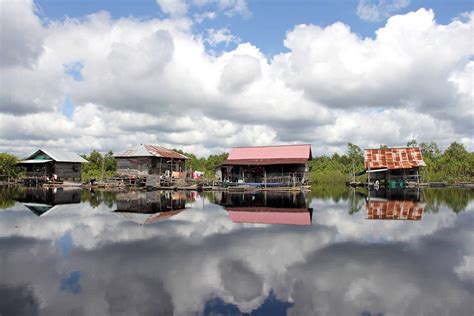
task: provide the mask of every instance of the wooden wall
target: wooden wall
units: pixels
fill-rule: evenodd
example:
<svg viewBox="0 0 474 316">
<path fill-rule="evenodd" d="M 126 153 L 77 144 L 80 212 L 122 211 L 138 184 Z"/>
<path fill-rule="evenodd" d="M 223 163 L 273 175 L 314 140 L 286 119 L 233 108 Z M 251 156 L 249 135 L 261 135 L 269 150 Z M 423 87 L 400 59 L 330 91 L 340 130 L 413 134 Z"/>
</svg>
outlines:
<svg viewBox="0 0 474 316">
<path fill-rule="evenodd" d="M 151 174 L 156 175 L 164 175 L 168 169 L 168 171 L 185 171 L 185 164 L 184 160 L 173 160 L 170 162 L 171 159 L 166 158 L 154 157 L 116 157 L 117 165 L 117 174 L 121 175 L 130 176 L 146 176 Z"/>
</svg>

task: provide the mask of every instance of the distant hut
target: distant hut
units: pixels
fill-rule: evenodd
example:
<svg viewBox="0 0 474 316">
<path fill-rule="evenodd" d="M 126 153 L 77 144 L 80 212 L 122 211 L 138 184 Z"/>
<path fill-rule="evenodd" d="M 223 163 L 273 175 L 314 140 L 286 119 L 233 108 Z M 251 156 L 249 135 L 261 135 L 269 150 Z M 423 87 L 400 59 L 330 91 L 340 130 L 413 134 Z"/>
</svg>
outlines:
<svg viewBox="0 0 474 316">
<path fill-rule="evenodd" d="M 143 145 L 141 144 L 135 147 L 114 155 L 117 162 L 117 174 L 123 176 L 128 176 L 145 177 L 149 175 L 159 175 L 179 177 L 180 179 L 185 171 L 185 161 L 189 158 L 184 155 L 172 150 L 167 149 L 159 146 L 149 145 Z"/>
<path fill-rule="evenodd" d="M 371 149 L 365 149 L 365 167 L 368 174 L 368 182 L 382 181 L 390 186 L 395 186 L 399 183 L 405 183 L 411 181 L 419 183 L 421 179 L 420 172 L 420 167 L 426 167 L 420 148 L 416 147 L 409 147 L 407 148 L 393 148 Z"/>
<path fill-rule="evenodd" d="M 301 145 L 287 145 L 271 146 L 249 147 L 238 147 L 232 148 L 227 159 L 223 162 L 218 171 L 218 178 L 225 182 L 234 182 L 255 185 L 281 186 L 292 185 L 300 185 L 308 182 L 308 174 L 309 168 L 308 163 L 312 158 L 311 145 L 307 144 Z"/>
<path fill-rule="evenodd" d="M 52 179 L 55 175 L 57 180 L 73 180 L 81 178 L 81 168 L 83 163 L 87 163 L 87 160 L 78 155 L 78 154 L 62 150 L 50 149 L 39 149 L 34 153 L 18 163 L 18 166 L 24 169 L 27 177 L 36 178 L 47 178 Z"/>
</svg>

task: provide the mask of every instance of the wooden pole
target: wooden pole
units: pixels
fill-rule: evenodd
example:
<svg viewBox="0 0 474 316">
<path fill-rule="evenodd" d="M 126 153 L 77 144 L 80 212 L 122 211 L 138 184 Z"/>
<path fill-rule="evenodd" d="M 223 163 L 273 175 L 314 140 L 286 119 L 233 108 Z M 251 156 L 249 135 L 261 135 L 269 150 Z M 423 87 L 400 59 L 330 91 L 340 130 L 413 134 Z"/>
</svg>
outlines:
<svg viewBox="0 0 474 316">
<path fill-rule="evenodd" d="M 265 189 L 267 186 L 267 182 L 266 171 L 265 166 L 263 166 L 264 172 L 264 185 Z"/>
</svg>

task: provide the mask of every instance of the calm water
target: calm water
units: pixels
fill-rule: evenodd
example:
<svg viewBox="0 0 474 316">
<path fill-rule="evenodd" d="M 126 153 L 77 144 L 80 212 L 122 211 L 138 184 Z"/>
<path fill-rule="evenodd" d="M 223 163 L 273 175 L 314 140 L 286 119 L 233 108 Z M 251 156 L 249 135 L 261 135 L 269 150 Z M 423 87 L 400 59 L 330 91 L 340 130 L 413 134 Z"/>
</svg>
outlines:
<svg viewBox="0 0 474 316">
<path fill-rule="evenodd" d="M 243 194 L 179 192 L 138 192 L 116 193 L 95 191 L 0 188 L 0 315 L 355 315 L 474 315 L 474 191 L 454 189 L 377 192 L 334 187 L 317 188 L 306 194 Z"/>
</svg>

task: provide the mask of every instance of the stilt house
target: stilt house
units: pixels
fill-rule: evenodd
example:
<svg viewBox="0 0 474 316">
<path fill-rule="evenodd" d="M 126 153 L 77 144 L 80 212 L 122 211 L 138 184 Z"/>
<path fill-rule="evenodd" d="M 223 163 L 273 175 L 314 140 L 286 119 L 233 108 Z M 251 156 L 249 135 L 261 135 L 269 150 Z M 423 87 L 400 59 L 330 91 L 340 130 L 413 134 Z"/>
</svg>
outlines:
<svg viewBox="0 0 474 316">
<path fill-rule="evenodd" d="M 177 152 L 159 146 L 149 145 L 143 145 L 141 144 L 135 147 L 114 155 L 117 162 L 117 174 L 124 176 L 132 176 L 145 177 L 149 175 L 161 175 L 169 177 L 181 178 L 185 170 L 185 161 L 190 158 Z"/>
<path fill-rule="evenodd" d="M 81 179 L 81 168 L 83 163 L 87 163 L 87 160 L 86 160 L 77 154 L 61 150 L 51 149 L 40 149 L 25 159 L 19 162 L 18 166 L 24 169 L 27 177 L 47 178 L 51 179 L 55 174 L 58 180 L 72 179 L 70 180 Z"/>
<path fill-rule="evenodd" d="M 223 192 L 214 192 L 214 203 L 224 206 L 231 220 L 236 223 L 253 223 L 276 224 L 305 225 L 311 225 L 312 217 L 312 208 L 308 208 L 308 202 L 305 196 L 302 192 L 272 192 L 272 191 L 247 194 Z"/>
<path fill-rule="evenodd" d="M 365 167 L 368 174 L 368 182 L 372 183 L 376 181 L 383 182 L 389 185 L 396 183 L 411 181 L 416 182 L 420 182 L 420 167 L 426 167 L 420 148 L 416 147 L 410 147 L 408 148 L 393 148 L 371 149 L 365 149 Z"/>
<path fill-rule="evenodd" d="M 254 185 L 283 186 L 304 184 L 308 179 L 308 174 L 309 168 L 308 163 L 312 158 L 311 145 L 307 144 L 301 145 L 287 145 L 271 146 L 249 147 L 238 147 L 232 148 L 227 159 L 222 164 L 217 171 L 217 178 L 221 178 L 222 182 L 230 182 Z"/>
</svg>

